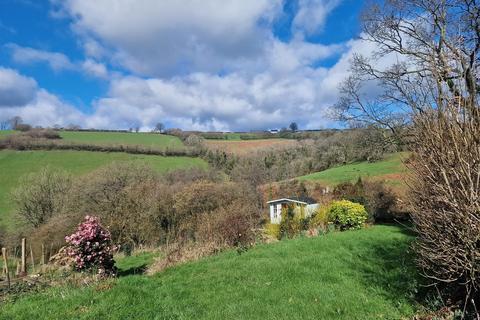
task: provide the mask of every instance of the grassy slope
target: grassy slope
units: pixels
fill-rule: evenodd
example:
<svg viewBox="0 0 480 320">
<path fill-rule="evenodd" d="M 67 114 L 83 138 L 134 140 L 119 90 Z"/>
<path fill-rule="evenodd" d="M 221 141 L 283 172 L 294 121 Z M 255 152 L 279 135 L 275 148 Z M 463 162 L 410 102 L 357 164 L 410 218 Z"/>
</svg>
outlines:
<svg viewBox="0 0 480 320">
<path fill-rule="evenodd" d="M 12 226 L 14 221 L 12 216 L 13 204 L 9 200 L 10 196 L 10 192 L 18 183 L 19 178 L 24 174 L 31 172 L 35 172 L 48 165 L 54 168 L 63 169 L 73 174 L 82 174 L 109 163 L 113 161 L 143 161 L 150 165 L 159 172 L 164 172 L 168 170 L 195 166 L 206 167 L 207 163 L 198 158 L 180 157 L 165 157 L 146 155 L 135 155 L 123 153 L 101 153 L 82 151 L 22 151 L 2 150 L 0 154 L 0 225 Z"/>
<path fill-rule="evenodd" d="M 4 137 L 13 133 L 15 132 L 12 130 L 0 130 L 0 139 Z"/>
<path fill-rule="evenodd" d="M 64 141 L 68 141 L 93 144 L 114 144 L 137 145 L 160 148 L 167 147 L 180 147 L 183 145 L 180 139 L 177 137 L 166 135 L 143 133 L 133 133 L 111 132 L 84 132 L 64 131 L 60 133 Z"/>
<path fill-rule="evenodd" d="M 103 290 L 98 287 L 80 288 L 55 288 L 39 294 L 30 295 L 4 307 L 0 319 L 33 319 L 37 318 L 60 319 L 398 319 L 410 317 L 414 312 L 414 304 L 410 292 L 415 279 L 415 271 L 407 261 L 412 261 L 407 253 L 411 237 L 397 226 L 376 226 L 365 230 L 329 234 L 316 238 L 302 238 L 269 245 L 260 245 L 240 255 L 231 251 L 199 261 L 172 268 L 153 276 L 134 275 L 119 277 L 111 289 Z"/>
<path fill-rule="evenodd" d="M 403 183 L 402 177 L 406 171 L 406 169 L 401 160 L 407 157 L 408 153 L 402 152 L 389 155 L 384 160 L 372 163 L 366 162 L 355 163 L 332 168 L 297 178 L 300 180 L 311 181 L 316 181 L 327 184 L 333 185 L 344 182 L 355 182 L 359 177 L 366 178 L 383 179 L 393 185 L 398 185 Z"/>
</svg>

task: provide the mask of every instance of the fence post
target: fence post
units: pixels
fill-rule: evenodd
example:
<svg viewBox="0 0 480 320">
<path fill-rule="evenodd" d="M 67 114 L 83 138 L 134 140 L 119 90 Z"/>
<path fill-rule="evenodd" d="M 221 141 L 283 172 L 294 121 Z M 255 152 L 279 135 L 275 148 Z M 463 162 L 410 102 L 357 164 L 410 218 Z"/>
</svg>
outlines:
<svg viewBox="0 0 480 320">
<path fill-rule="evenodd" d="M 32 270 L 34 274 L 35 272 L 35 265 L 33 253 L 32 246 L 30 243 L 29 247 L 30 245 L 30 254 L 31 258 Z"/>
<path fill-rule="evenodd" d="M 2 248 L 2 252 L 4 267 L 5 272 L 6 274 L 7 286 L 10 290 L 10 278 L 8 266 L 7 252 L 6 248 Z"/>
<path fill-rule="evenodd" d="M 41 262 L 40 260 L 41 265 L 44 265 L 45 263 L 45 247 L 43 243 L 41 245 Z"/>
<path fill-rule="evenodd" d="M 21 247 L 21 268 L 20 272 L 22 276 L 26 275 L 26 239 L 24 238 L 22 238 Z"/>
</svg>

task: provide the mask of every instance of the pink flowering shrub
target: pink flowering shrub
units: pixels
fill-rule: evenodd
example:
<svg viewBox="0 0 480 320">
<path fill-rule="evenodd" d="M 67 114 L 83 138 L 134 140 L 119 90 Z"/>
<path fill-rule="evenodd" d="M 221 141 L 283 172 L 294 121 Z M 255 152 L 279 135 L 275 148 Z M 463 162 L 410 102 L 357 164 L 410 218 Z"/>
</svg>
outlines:
<svg viewBox="0 0 480 320">
<path fill-rule="evenodd" d="M 99 223 L 99 218 L 91 216 L 86 216 L 84 222 L 79 224 L 76 232 L 64 238 L 68 244 L 67 253 L 73 260 L 75 269 L 79 271 L 86 270 L 98 270 L 98 274 L 111 275 L 115 275 L 115 262 L 113 258 L 113 252 L 116 247 L 112 245 L 110 232 Z"/>
</svg>

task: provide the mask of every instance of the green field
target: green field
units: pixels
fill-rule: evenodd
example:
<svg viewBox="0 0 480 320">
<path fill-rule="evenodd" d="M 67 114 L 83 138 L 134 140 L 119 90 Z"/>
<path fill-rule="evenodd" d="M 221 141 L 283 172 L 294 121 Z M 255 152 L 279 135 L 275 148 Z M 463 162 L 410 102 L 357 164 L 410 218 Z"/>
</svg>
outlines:
<svg viewBox="0 0 480 320">
<path fill-rule="evenodd" d="M 4 150 L 0 152 L 0 226 L 2 225 L 10 227 L 14 225 L 15 220 L 12 213 L 14 208 L 13 204 L 10 200 L 10 193 L 12 189 L 18 185 L 19 178 L 26 173 L 35 172 L 48 165 L 54 168 L 63 169 L 75 175 L 82 174 L 114 161 L 141 161 L 150 165 L 159 172 L 164 172 L 173 169 L 184 168 L 196 166 L 201 167 L 207 167 L 207 163 L 199 158 L 179 157 L 165 157 L 150 155 L 136 155 L 124 153 L 111 153 L 80 151 L 20 151 Z"/>
<path fill-rule="evenodd" d="M 282 241 L 276 244 L 260 245 L 242 254 L 232 251 L 169 269 L 153 276 L 131 275 L 136 263 L 144 265 L 150 258 L 144 256 L 129 258 L 129 263 L 120 262 L 122 276 L 115 280 L 111 288 L 104 289 L 100 286 L 77 288 L 53 288 L 41 293 L 26 296 L 14 303 L 5 305 L 0 315 L 1 319 L 234 319 L 406 319 L 412 317 L 416 307 L 411 291 L 416 283 L 416 273 L 408 253 L 411 236 L 401 227 L 379 225 L 364 230 L 333 233 L 315 238 L 303 238 Z"/>
<path fill-rule="evenodd" d="M 13 133 L 15 132 L 12 130 L 0 130 L 0 139 L 4 137 Z"/>
<path fill-rule="evenodd" d="M 388 155 L 385 159 L 377 162 L 363 162 L 345 165 L 328 169 L 323 171 L 303 176 L 297 178 L 298 180 L 315 181 L 331 185 L 335 185 L 344 182 L 355 182 L 359 177 L 364 178 L 371 178 L 384 180 L 393 185 L 401 185 L 403 182 L 403 177 L 406 171 L 405 165 L 401 161 L 409 155 L 405 152 L 400 152 L 398 153 Z"/>
<path fill-rule="evenodd" d="M 80 143 L 103 145 L 108 144 L 135 145 L 140 145 L 154 148 L 177 147 L 184 146 L 178 137 L 168 135 L 147 133 L 139 133 L 107 132 L 92 132 L 70 131 L 62 131 L 60 134 L 63 140 Z"/>
</svg>

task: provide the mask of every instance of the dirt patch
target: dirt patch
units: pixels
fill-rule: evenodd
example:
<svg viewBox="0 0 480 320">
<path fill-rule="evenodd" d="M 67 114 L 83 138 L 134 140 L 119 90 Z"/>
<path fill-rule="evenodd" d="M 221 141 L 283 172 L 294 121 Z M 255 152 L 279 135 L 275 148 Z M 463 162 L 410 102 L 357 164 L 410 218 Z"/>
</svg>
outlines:
<svg viewBox="0 0 480 320">
<path fill-rule="evenodd" d="M 207 140 L 206 145 L 210 148 L 216 150 L 222 150 L 226 152 L 235 154 L 244 155 L 249 153 L 267 149 L 277 150 L 295 146 L 299 143 L 295 140 L 287 139 L 260 139 L 258 140 L 252 140 L 230 141 L 225 141 Z"/>
</svg>

